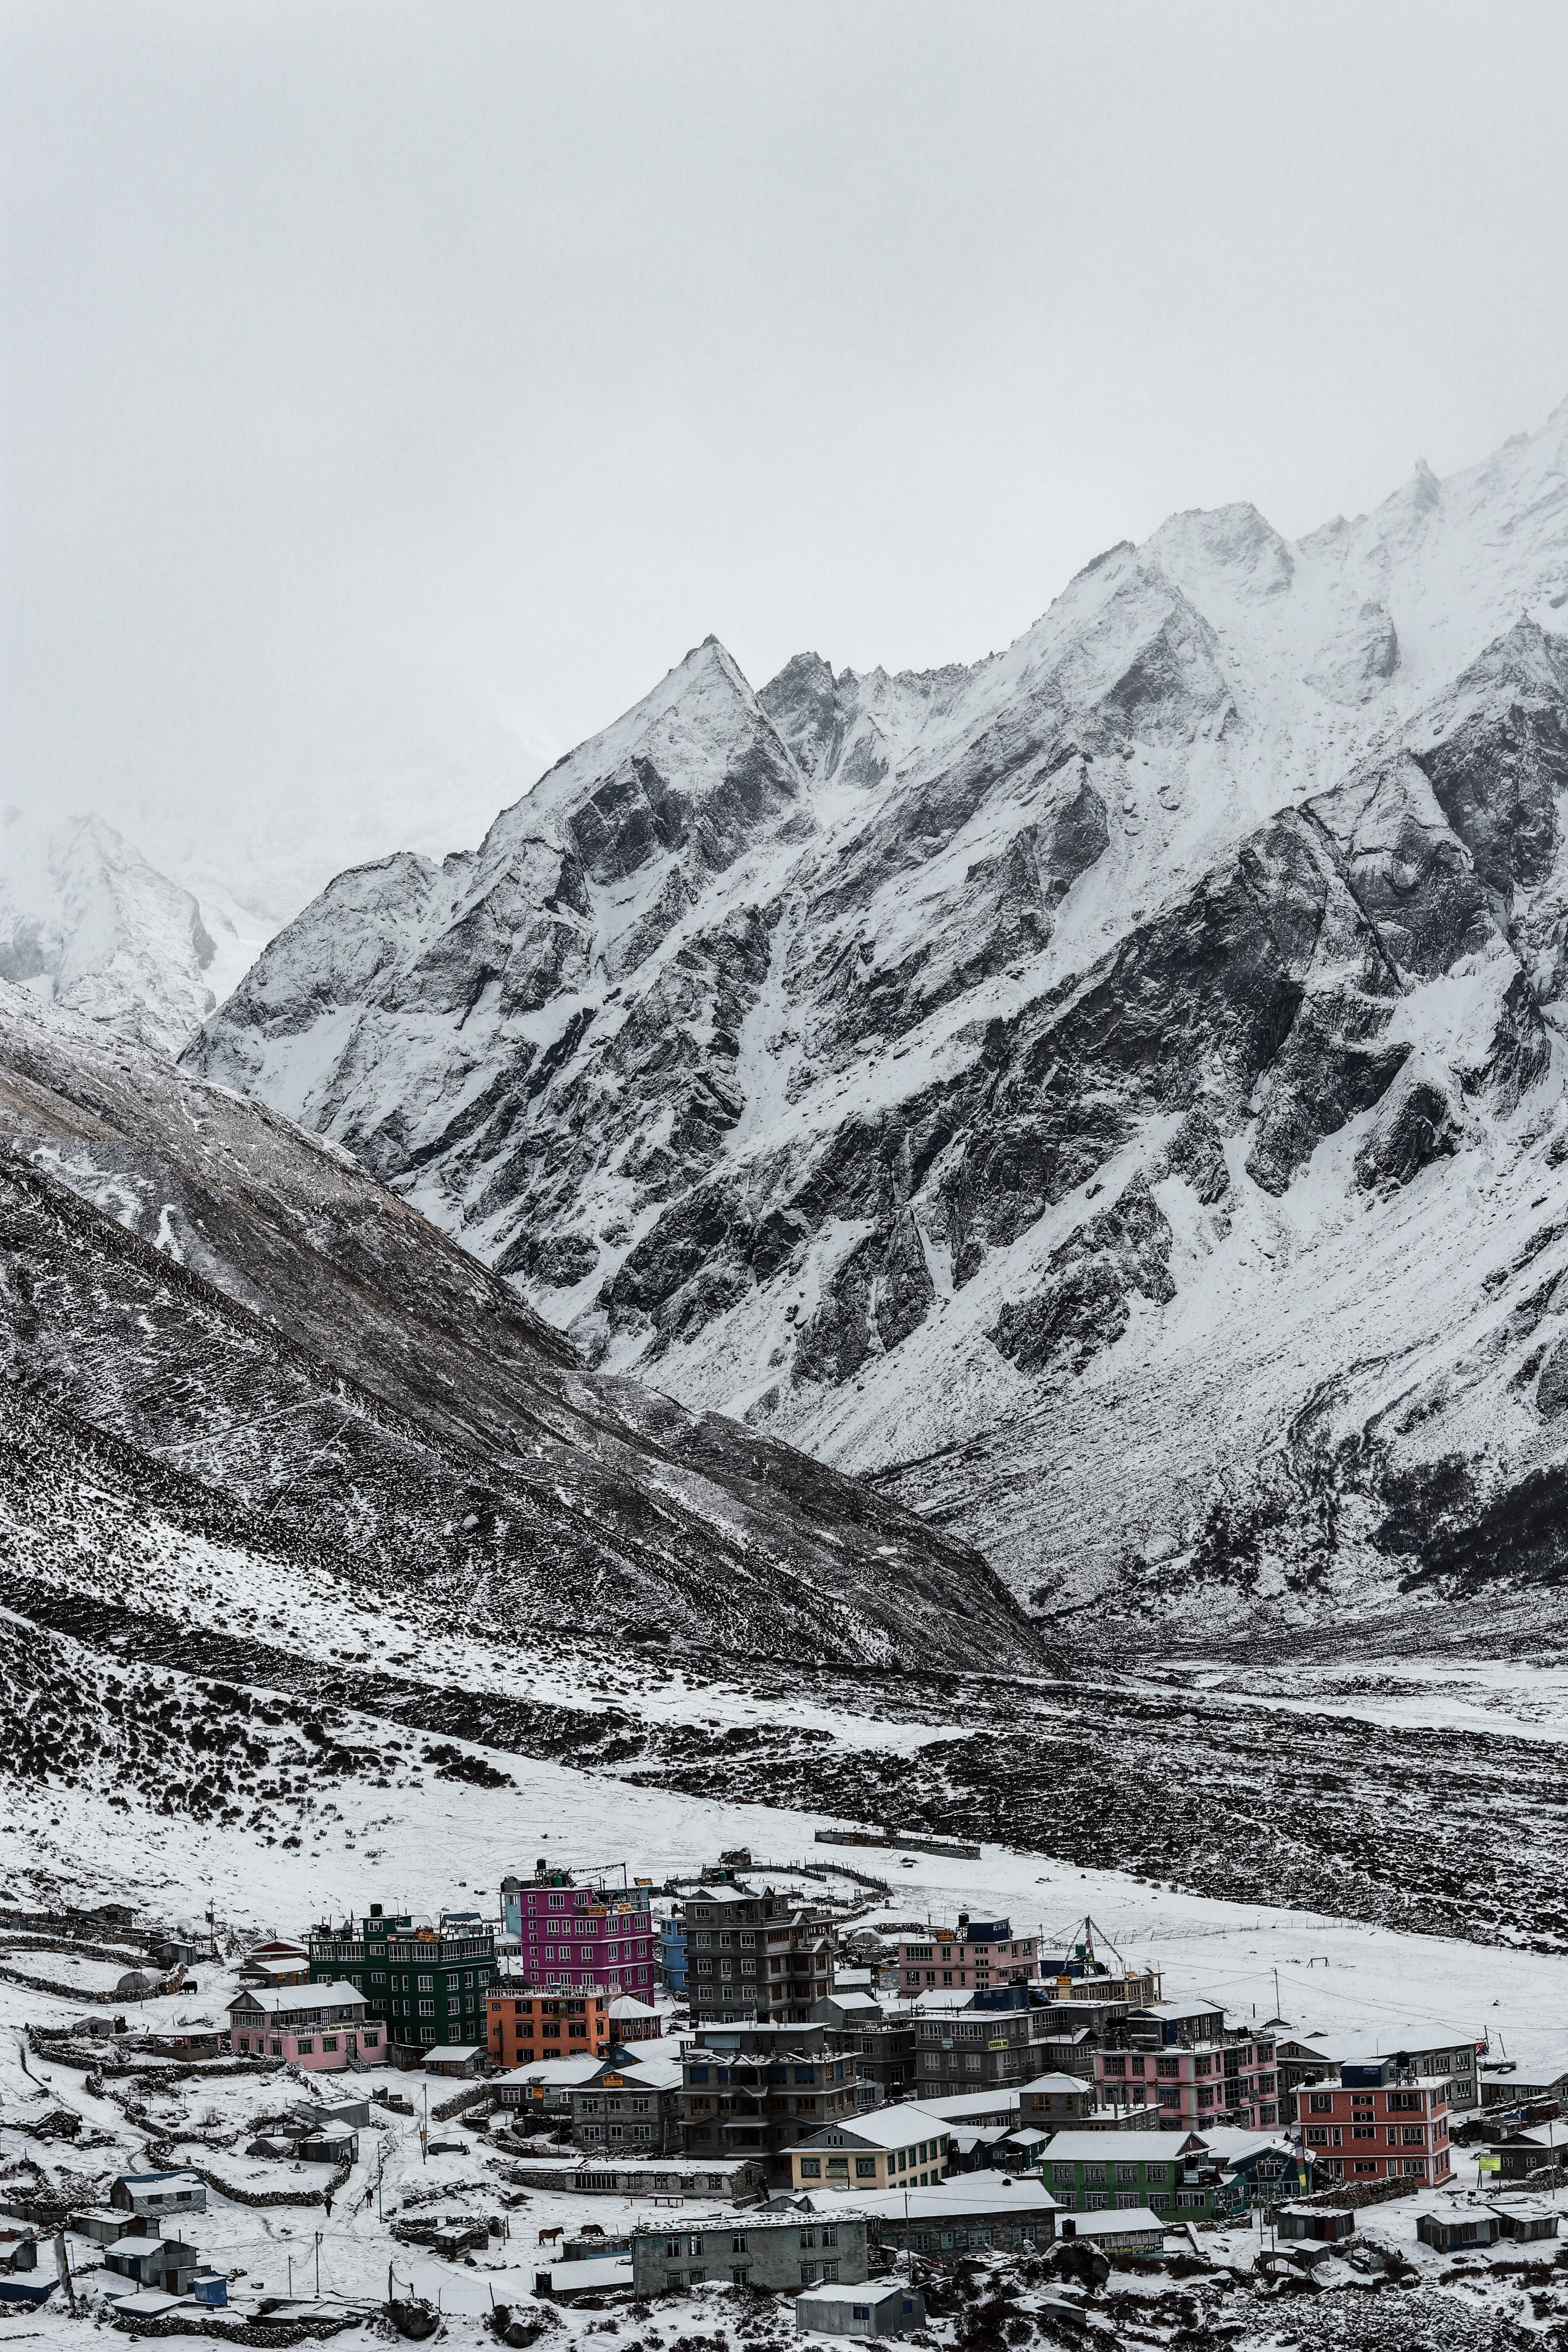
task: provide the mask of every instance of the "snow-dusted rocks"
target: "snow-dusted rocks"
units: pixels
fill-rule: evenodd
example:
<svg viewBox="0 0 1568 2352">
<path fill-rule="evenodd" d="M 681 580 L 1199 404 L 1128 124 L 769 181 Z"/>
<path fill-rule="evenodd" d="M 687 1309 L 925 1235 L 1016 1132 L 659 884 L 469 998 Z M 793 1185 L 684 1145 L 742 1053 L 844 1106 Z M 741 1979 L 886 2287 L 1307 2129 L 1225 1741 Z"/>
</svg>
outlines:
<svg viewBox="0 0 1568 2352">
<path fill-rule="evenodd" d="M 695 1409 L 719 1408 L 879 1479 L 978 1538 L 1019 1585 L 1069 1598 L 1126 1593 L 1129 1558 L 1166 1563 L 1136 1606 L 1184 1605 L 1188 1576 L 1294 1611 L 1399 1584 L 1408 1562 L 1380 1539 L 1389 1491 L 1455 1452 L 1510 1571 L 1508 1496 L 1521 1478 L 1556 1474 L 1562 1423 L 1535 1387 L 1556 1327 L 1531 1344 L 1500 1307 L 1519 1253 L 1568 1256 L 1560 1029 L 1568 982 L 1568 407 L 1479 467 L 1441 483 L 1424 467 L 1377 512 L 1288 543 L 1249 506 L 1183 516 L 1090 563 L 1015 646 L 969 668 L 858 677 L 802 654 L 756 695 L 712 640 L 440 870 L 403 860 L 343 877 L 275 943 L 189 1052 L 190 1066 L 255 1093 L 345 1146 L 511 1279 L 605 1371 L 645 1371 Z"/>
</svg>

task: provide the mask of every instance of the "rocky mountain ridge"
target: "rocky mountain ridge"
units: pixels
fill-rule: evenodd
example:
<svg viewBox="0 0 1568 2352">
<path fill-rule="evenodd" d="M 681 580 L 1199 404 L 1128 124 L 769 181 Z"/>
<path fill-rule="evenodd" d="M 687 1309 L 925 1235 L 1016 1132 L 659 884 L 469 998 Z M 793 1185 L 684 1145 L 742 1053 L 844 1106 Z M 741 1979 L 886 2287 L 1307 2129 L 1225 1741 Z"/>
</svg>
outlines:
<svg viewBox="0 0 1568 2352">
<path fill-rule="evenodd" d="M 616 1378 L 583 1372 L 567 1343 L 515 1294 L 329 1143 L 126 1041 L 111 1040 L 0 983 L 0 1437 L 9 1568 L 47 1592 L 111 1588 L 145 1609 L 190 1575 L 231 1592 L 236 1633 L 257 1626 L 258 1593 L 285 1578 L 337 1592 L 337 1611 L 379 1610 L 422 1639 L 476 1622 L 529 1653 L 555 1628 L 752 1657 L 1026 1664 L 1037 1654 L 1026 1622 L 973 1549 L 784 1445 Z"/>
<path fill-rule="evenodd" d="M 464 857 L 391 860 L 340 877 L 273 944 L 189 1051 L 190 1065 L 332 1137 L 510 1278 L 595 1360 L 874 1475 L 976 1539 L 1040 1605 L 1299 1614 L 1400 1593 L 1419 1560 L 1447 1559 L 1447 1577 L 1557 1575 L 1531 1483 L 1560 1476 L 1558 1276 L 1568 1276 L 1561 1040 L 1568 954 L 1568 403 L 1542 428 L 1448 482 L 1417 474 L 1377 512 L 1288 543 L 1250 507 L 1182 516 L 1091 563 L 1013 647 L 971 667 L 864 678 L 801 655 L 757 695 L 711 639 L 619 722 L 561 762 Z"/>
</svg>

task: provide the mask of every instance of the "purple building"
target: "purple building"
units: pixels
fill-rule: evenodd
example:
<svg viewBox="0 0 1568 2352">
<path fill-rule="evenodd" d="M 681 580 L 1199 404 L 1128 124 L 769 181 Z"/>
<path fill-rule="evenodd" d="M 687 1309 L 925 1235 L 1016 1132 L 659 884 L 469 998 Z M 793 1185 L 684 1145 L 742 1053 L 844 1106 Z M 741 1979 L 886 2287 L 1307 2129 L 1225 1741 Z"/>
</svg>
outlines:
<svg viewBox="0 0 1568 2352">
<path fill-rule="evenodd" d="M 547 1868 L 542 1862 L 530 1880 L 509 1876 L 500 1883 L 503 1930 L 519 1940 L 516 1968 L 531 1984 L 579 1989 L 603 1987 L 651 2000 L 656 1979 L 653 1928 L 647 1888 L 604 1884 L 577 1886 L 570 1871 Z"/>
</svg>

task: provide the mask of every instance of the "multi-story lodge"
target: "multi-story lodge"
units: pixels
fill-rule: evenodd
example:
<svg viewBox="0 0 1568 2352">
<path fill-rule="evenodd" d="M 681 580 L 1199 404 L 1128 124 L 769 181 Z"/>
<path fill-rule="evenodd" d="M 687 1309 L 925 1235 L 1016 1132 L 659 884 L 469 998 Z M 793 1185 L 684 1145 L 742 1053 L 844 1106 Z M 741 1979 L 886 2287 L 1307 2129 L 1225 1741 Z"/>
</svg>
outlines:
<svg viewBox="0 0 1568 2352">
<path fill-rule="evenodd" d="M 504 1878 L 500 1888 L 503 1931 L 517 1939 L 519 1967 L 531 1983 L 561 1989 L 599 1987 L 650 1997 L 656 1983 L 655 1933 L 647 1885 L 616 1885 L 605 1881 L 579 1886 L 571 1873 L 539 1864 L 531 1879 Z"/>
<path fill-rule="evenodd" d="M 606 2055 L 612 2042 L 608 1998 L 601 1992 L 551 1992 L 503 1979 L 487 1993 L 485 2042 L 491 2062 L 509 2070 L 568 2056 Z"/>
<path fill-rule="evenodd" d="M 917 2076 L 917 2029 L 913 2016 L 901 2012 L 889 2019 L 879 2003 L 868 1992 L 837 1990 L 813 2004 L 812 2020 L 827 2025 L 842 2037 L 842 2047 L 856 2053 L 863 2106 L 879 2107 L 913 2095 Z"/>
<path fill-rule="evenodd" d="M 790 2168 L 783 2151 L 794 2141 L 828 2123 L 852 2120 L 860 2106 L 859 2083 L 854 2052 L 841 2047 L 844 2038 L 820 2023 L 798 2025 L 773 2021 L 700 2029 L 683 2053 L 681 2104 L 687 2153 L 757 2158 L 766 2161 L 774 2183 L 788 2182 Z"/>
<path fill-rule="evenodd" d="M 606 2148 L 611 2154 L 641 2157 L 681 2152 L 683 2137 L 681 2107 L 682 2065 L 679 2056 L 657 2051 L 619 2052 L 583 2083 L 573 2086 L 570 2095 L 574 2139 L 593 2156 Z"/>
<path fill-rule="evenodd" d="M 928 2186 L 946 2179 L 952 2157 L 952 2130 L 950 2123 L 907 2101 L 837 2121 L 806 2137 L 785 2151 L 793 2169 L 792 2187 L 796 2193 L 830 2189 L 868 2192 L 899 2187 Z"/>
<path fill-rule="evenodd" d="M 1304 2088 L 1298 2094 L 1303 2143 L 1310 2161 L 1331 2180 L 1357 2181 L 1403 2178 L 1434 2186 L 1451 2177 L 1447 2092 L 1440 2084 L 1425 2083 L 1393 2057 L 1359 2064 L 1343 2063 L 1339 2083 Z"/>
<path fill-rule="evenodd" d="M 1003 1987 L 966 1995 L 956 1990 L 921 1992 L 913 2007 L 916 2024 L 917 2100 L 1005 2086 L 1020 2086 L 1045 2070 L 1044 2043 L 1055 2022 L 1049 2010 L 1032 1999 L 1028 1987 Z"/>
<path fill-rule="evenodd" d="M 389 1917 L 374 1904 L 356 1929 L 352 1922 L 319 1925 L 308 1938 L 312 1983 L 341 1979 L 364 1992 L 372 2011 L 386 2019 L 392 2048 L 414 2052 L 438 2046 L 483 2045 L 487 2041 L 486 1995 L 496 1976 L 494 1937 L 477 1914 L 444 1915 L 439 1925 L 416 1925 L 409 1915 Z"/>
<path fill-rule="evenodd" d="M 1475 2109 L 1480 2099 L 1478 2043 L 1470 2036 L 1434 2035 L 1430 2025 L 1397 2023 L 1358 2034 L 1299 2034 L 1288 2029 L 1278 2033 L 1282 2120 L 1298 2120 L 1300 2087 L 1336 2078 L 1344 2063 L 1369 2063 L 1393 2056 L 1422 2080 L 1442 2084 L 1450 2114 Z"/>
<path fill-rule="evenodd" d="M 693 2026 L 714 2021 L 805 2023 L 815 2001 L 832 1991 L 835 1932 L 831 1914 L 804 1906 L 785 1895 L 723 1885 L 700 1889 L 685 1903 L 688 1996 Z"/>
<path fill-rule="evenodd" d="M 1028 1983 L 1037 1974 L 1037 1937 L 1015 1934 L 1008 1918 L 980 1921 L 960 1913 L 956 1928 L 935 1927 L 925 1937 L 900 1939 L 897 1948 L 899 1985 L 907 1999 L 926 1989 L 989 1990 L 994 1986 Z"/>
<path fill-rule="evenodd" d="M 1279 2119 L 1277 2063 L 1272 2036 L 1226 2028 L 1223 2011 L 1205 2006 L 1194 2011 L 1166 2004 L 1130 2014 L 1124 2032 L 1131 2047 L 1098 2049 L 1095 2054 L 1097 2090 L 1104 2107 L 1158 2107 L 1161 2128 L 1195 2130 L 1219 2123 L 1256 2130 L 1273 2130 Z"/>
</svg>

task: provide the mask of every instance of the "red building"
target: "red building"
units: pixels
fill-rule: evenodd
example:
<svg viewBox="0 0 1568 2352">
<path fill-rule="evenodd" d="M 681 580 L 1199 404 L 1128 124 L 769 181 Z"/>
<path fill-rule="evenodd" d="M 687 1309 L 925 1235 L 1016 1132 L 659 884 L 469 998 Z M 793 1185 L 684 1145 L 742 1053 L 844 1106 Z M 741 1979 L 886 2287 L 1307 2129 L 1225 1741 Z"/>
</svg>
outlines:
<svg viewBox="0 0 1568 2352">
<path fill-rule="evenodd" d="M 1299 2094 L 1299 2114 L 1305 2150 L 1310 2162 L 1330 2179 L 1353 2181 L 1404 2178 L 1435 2186 L 1451 2177 L 1447 2094 L 1441 2084 L 1420 2081 L 1392 2059 L 1342 2067 L 1340 2082 L 1303 2086 Z"/>
</svg>

